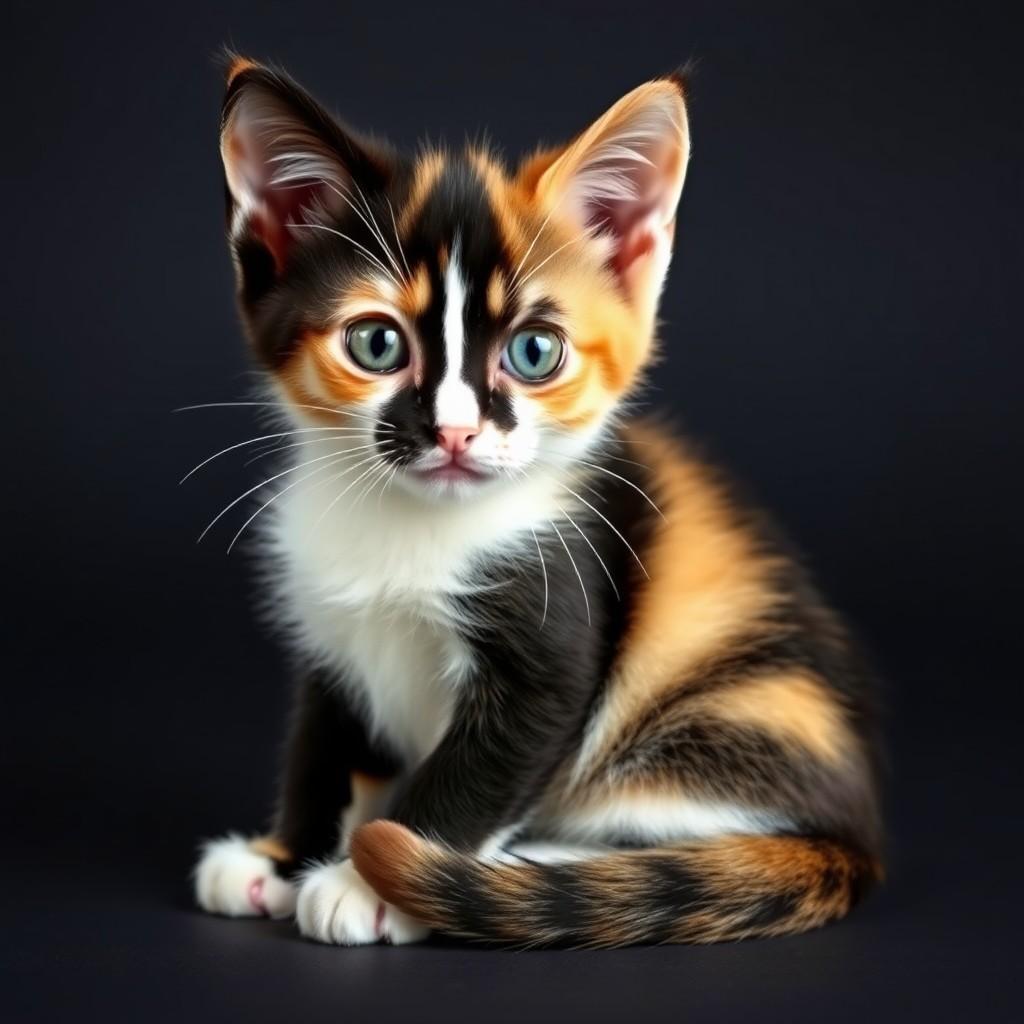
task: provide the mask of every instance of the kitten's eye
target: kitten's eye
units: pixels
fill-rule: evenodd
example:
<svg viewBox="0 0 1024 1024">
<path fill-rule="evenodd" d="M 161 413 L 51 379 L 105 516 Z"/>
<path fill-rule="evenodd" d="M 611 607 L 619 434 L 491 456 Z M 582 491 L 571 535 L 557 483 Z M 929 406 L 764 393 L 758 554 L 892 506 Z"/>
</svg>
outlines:
<svg viewBox="0 0 1024 1024">
<path fill-rule="evenodd" d="M 502 354 L 502 365 L 512 374 L 527 382 L 537 382 L 552 376 L 560 367 L 564 359 L 565 349 L 564 342 L 552 331 L 540 328 L 520 330 L 513 336 Z"/>
<path fill-rule="evenodd" d="M 354 323 L 347 329 L 346 346 L 353 360 L 361 367 L 371 372 L 380 373 L 388 373 L 401 368 L 408 364 L 409 357 L 407 344 L 402 334 L 394 324 L 383 320 L 366 319 Z"/>
</svg>

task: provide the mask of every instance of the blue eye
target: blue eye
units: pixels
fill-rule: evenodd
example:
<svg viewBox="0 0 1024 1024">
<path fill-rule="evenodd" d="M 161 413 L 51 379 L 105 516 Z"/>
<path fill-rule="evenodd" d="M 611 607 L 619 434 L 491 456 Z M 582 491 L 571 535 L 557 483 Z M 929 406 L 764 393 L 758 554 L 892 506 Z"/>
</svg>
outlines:
<svg viewBox="0 0 1024 1024">
<path fill-rule="evenodd" d="M 353 323 L 348 330 L 346 340 L 347 349 L 353 360 L 363 369 L 376 373 L 389 373 L 408 364 L 408 347 L 402 334 L 394 324 L 383 320 L 366 319 Z"/>
<path fill-rule="evenodd" d="M 517 332 L 508 343 L 502 355 L 503 366 L 514 375 L 527 382 L 537 382 L 552 376 L 561 366 L 564 358 L 565 344 L 554 332 L 541 328 L 532 328 Z"/>
</svg>

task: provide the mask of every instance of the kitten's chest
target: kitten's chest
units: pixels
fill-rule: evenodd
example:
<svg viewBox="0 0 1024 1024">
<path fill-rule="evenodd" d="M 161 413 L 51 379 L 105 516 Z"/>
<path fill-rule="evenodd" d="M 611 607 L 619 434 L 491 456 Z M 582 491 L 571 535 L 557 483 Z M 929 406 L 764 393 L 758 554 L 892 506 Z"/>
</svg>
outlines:
<svg viewBox="0 0 1024 1024">
<path fill-rule="evenodd" d="M 290 518 L 282 515 L 271 538 L 278 554 L 277 590 L 297 645 L 317 662 L 331 667 L 370 731 L 412 766 L 431 753 L 449 726 L 457 697 L 472 665 L 472 651 L 462 632 L 457 596 L 472 575 L 468 560 L 457 550 L 444 551 L 407 531 L 384 529 L 381 522 L 335 530 L 311 529 L 293 507 Z"/>
<path fill-rule="evenodd" d="M 505 567 L 509 572 L 529 550 L 536 532 L 555 515 L 554 485 L 544 478 L 471 505 L 423 506 L 394 489 L 383 502 L 330 506 L 330 491 L 299 491 L 276 506 L 265 535 L 276 568 L 275 591 L 295 642 L 315 662 L 334 668 L 372 730 L 412 764 L 431 753 L 450 723 L 456 701 L 473 667 L 473 650 L 467 638 L 477 613 L 486 617 L 487 595 Z"/>
<path fill-rule="evenodd" d="M 388 599 L 371 600 L 357 609 L 319 601 L 311 593 L 305 602 L 304 615 L 310 637 L 324 657 L 338 669 L 339 682 L 362 712 L 368 729 L 412 765 L 419 762 L 433 750 L 450 724 L 455 700 L 471 660 L 469 650 L 452 623 L 439 619 L 430 602 Z"/>
</svg>

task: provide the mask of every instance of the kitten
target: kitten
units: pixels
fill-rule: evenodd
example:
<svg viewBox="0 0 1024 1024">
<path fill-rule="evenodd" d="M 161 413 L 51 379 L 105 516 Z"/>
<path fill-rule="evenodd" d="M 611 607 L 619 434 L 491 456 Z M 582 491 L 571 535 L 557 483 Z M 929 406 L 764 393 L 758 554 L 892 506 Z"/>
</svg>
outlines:
<svg viewBox="0 0 1024 1024">
<path fill-rule="evenodd" d="M 799 932 L 843 916 L 879 871 L 880 831 L 870 686 L 838 623 L 769 526 L 736 501 L 724 481 L 660 426 L 628 419 L 623 410 L 655 354 L 656 316 L 690 149 L 683 82 L 670 76 L 634 89 L 569 144 L 537 153 L 511 174 L 488 149 L 426 150 L 407 158 L 340 125 L 283 73 L 237 58 L 230 67 L 221 140 L 241 315 L 286 423 L 289 462 L 261 519 L 276 613 L 301 664 L 275 818 L 269 836 L 209 842 L 196 871 L 196 898 L 208 912 L 295 917 L 304 936 L 339 944 L 418 941 L 430 931 L 506 943 L 610 946 L 641 942 L 704 942 Z"/>
</svg>

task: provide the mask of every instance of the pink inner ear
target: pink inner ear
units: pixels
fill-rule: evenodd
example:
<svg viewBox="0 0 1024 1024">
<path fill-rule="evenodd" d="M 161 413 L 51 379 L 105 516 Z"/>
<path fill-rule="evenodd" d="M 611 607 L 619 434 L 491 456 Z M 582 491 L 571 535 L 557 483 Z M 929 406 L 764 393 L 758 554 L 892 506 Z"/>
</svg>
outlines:
<svg viewBox="0 0 1024 1024">
<path fill-rule="evenodd" d="M 295 234 L 287 225 L 304 222 L 304 212 L 319 201 L 325 186 L 312 183 L 306 184 L 296 183 L 287 187 L 268 187 L 263 193 L 265 213 L 264 217 L 254 216 L 252 220 L 252 229 L 272 253 L 279 270 L 285 266 L 290 251 L 295 242 Z"/>
<path fill-rule="evenodd" d="M 672 144 L 658 141 L 637 150 L 634 158 L 622 156 L 605 164 L 605 169 L 619 180 L 622 190 L 620 195 L 599 194 L 584 200 L 583 215 L 587 224 L 612 237 L 614 245 L 610 263 L 617 273 L 624 275 L 635 261 L 653 252 L 657 247 L 660 233 L 670 233 L 679 172 L 680 150 Z"/>
<path fill-rule="evenodd" d="M 243 137 L 240 131 L 230 139 L 230 152 L 249 197 L 251 205 L 244 229 L 264 244 L 273 256 L 278 272 L 284 268 L 296 239 L 288 224 L 303 222 L 303 211 L 315 205 L 322 196 L 325 186 L 319 182 L 291 182 L 277 186 L 271 184 L 275 167 L 255 140 Z"/>
<path fill-rule="evenodd" d="M 314 213 L 336 208 L 340 200 L 324 180 L 331 177 L 340 178 L 344 172 L 319 141 L 296 121 L 289 121 L 286 114 L 270 106 L 261 115 L 259 107 L 249 108 L 239 107 L 229 131 L 224 152 L 229 181 L 239 210 L 240 221 L 235 223 L 233 230 L 254 236 L 268 248 L 279 271 L 285 267 L 298 238 L 289 225 L 308 222 Z"/>
<path fill-rule="evenodd" d="M 614 259 L 614 268 L 620 275 L 625 273 L 628 269 L 637 259 L 650 253 L 656 248 L 656 238 L 648 222 L 642 222 L 624 236 L 615 251 Z"/>
</svg>

